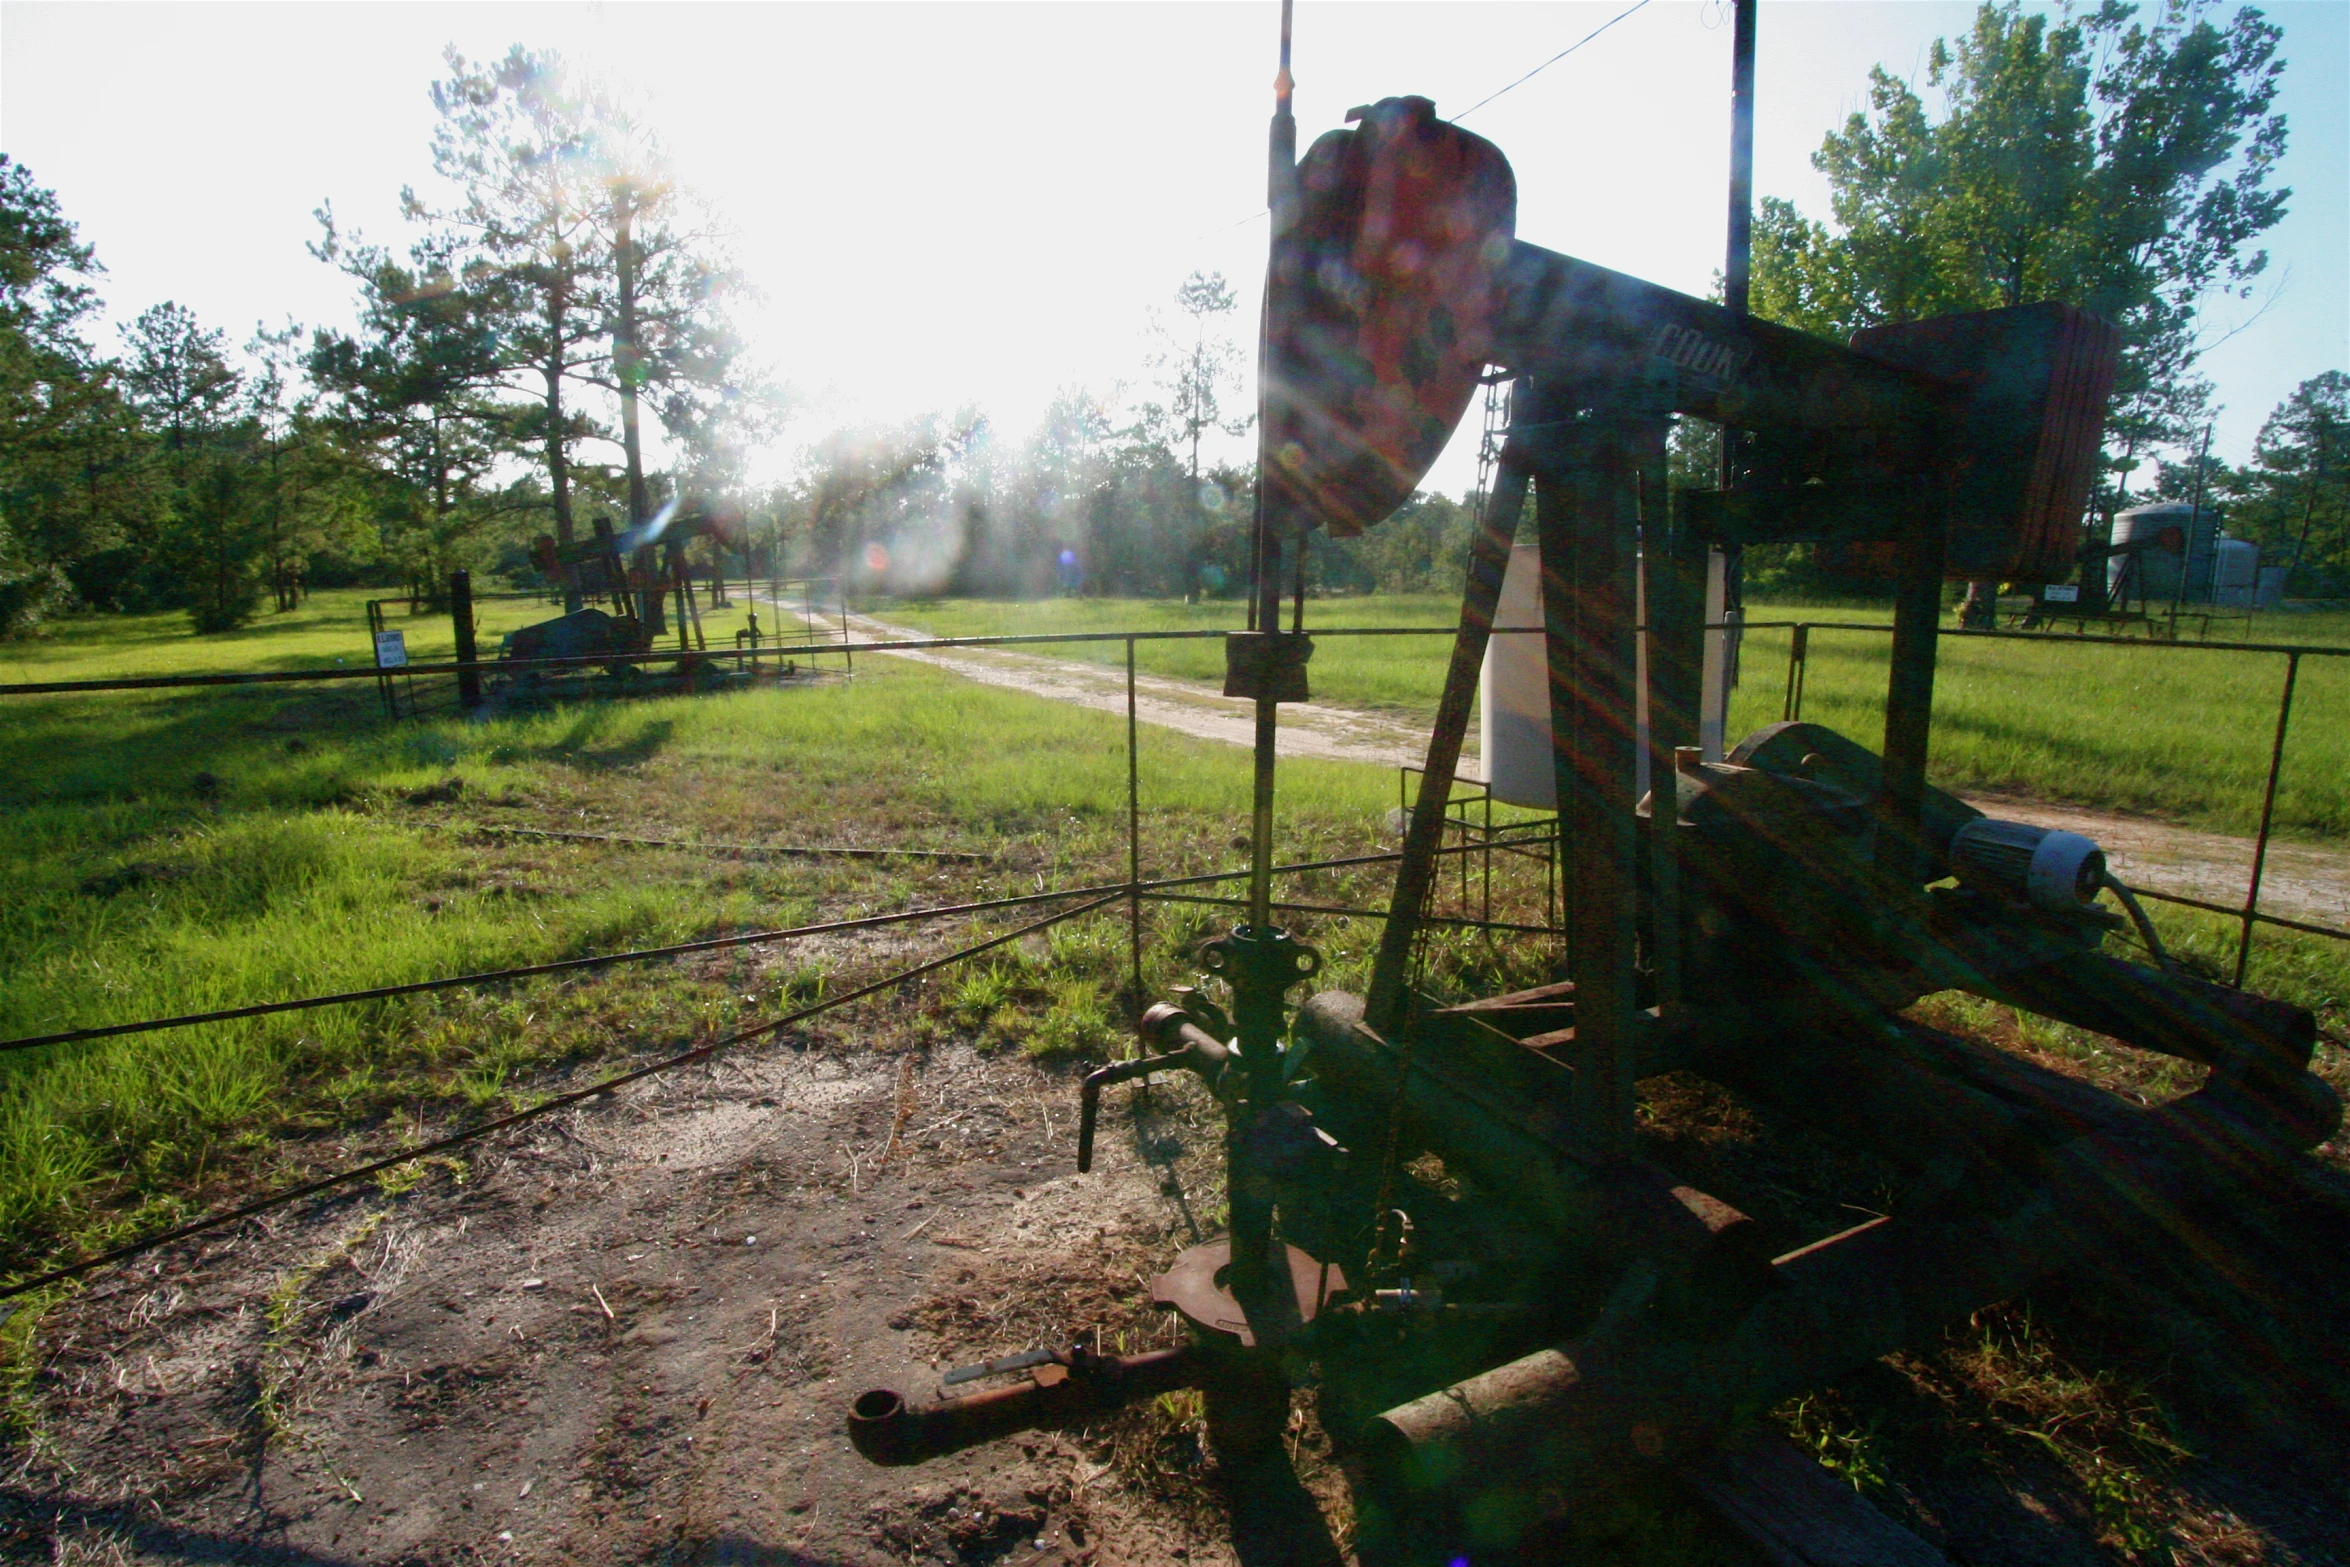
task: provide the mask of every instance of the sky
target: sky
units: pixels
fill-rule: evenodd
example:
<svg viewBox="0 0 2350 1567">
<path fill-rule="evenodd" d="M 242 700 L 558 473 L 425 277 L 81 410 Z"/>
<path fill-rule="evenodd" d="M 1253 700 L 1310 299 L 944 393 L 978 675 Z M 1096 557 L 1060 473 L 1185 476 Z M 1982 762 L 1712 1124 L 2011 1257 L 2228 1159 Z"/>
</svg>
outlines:
<svg viewBox="0 0 2350 1567">
<path fill-rule="evenodd" d="M 1264 260 L 1264 150 L 1278 14 L 1274 0 L 1029 4 L 910 0 L 877 4 L 0 4 L 0 147 L 52 190 L 107 269 L 100 290 L 114 322 L 172 298 L 241 342 L 260 324 L 350 325 L 348 280 L 306 254 L 321 204 L 373 241 L 405 247 L 400 187 L 434 195 L 428 150 L 444 47 L 488 59 L 521 42 L 604 74 L 666 140 L 682 173 L 723 218 L 758 300 L 737 312 L 754 355 L 795 396 L 793 421 L 758 469 L 778 477 L 802 444 L 839 423 L 979 405 L 1006 434 L 1028 427 L 1060 388 L 1147 392 L 1148 321 L 1194 268 L 1224 271 L 1252 323 Z M 1652 0 L 1574 53 L 1466 117 L 1517 169 L 1521 238 L 1694 293 L 1705 293 L 1723 260 L 1730 30 L 1723 0 Z M 2258 299 L 2212 307 L 2213 336 L 2239 327 L 2202 361 L 2223 402 L 2213 449 L 2241 462 L 2269 411 L 2303 379 L 2350 361 L 2350 2 L 2286 0 L 2262 8 L 2283 27 L 2291 215 L 2264 240 L 2274 259 Z M 1294 62 L 1301 147 L 1360 102 L 1416 92 L 1449 118 L 1583 38 L 1630 3 L 1300 0 Z M 1758 14 L 1756 189 L 1826 215 L 1827 187 L 1808 161 L 1825 133 L 1862 105 L 1872 64 L 1918 79 L 1933 38 L 1963 32 L 1974 7 L 1937 0 L 1767 0 Z M 1474 414 L 1429 481 L 1455 491 L 1474 481 Z"/>
</svg>

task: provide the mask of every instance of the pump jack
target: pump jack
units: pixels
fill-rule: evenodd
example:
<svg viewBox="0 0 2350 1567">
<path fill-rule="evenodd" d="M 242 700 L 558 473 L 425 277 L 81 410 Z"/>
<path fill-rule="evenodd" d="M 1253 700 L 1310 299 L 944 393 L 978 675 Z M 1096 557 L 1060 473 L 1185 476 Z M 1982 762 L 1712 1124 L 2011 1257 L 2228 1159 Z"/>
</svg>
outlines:
<svg viewBox="0 0 2350 1567">
<path fill-rule="evenodd" d="M 1492 1559 L 1632 1473 L 1694 1462 L 1760 1411 L 2067 1269 L 2129 1292 L 2161 1283 L 2212 1294 L 2196 1216 L 2270 1191 L 2340 1124 L 2339 1101 L 2309 1070 L 2316 1024 L 2307 1010 L 2107 955 L 2103 855 L 2085 838 L 1988 818 L 1925 781 L 1940 602 L 1945 578 L 2057 575 L 2070 561 L 2115 360 L 2112 328 L 2060 305 L 2035 305 L 1876 329 L 1842 347 L 1514 239 L 1515 180 L 1498 149 L 1404 97 L 1359 110 L 1288 171 L 1275 120 L 1275 241 L 1262 364 L 1264 452 L 1254 627 L 1231 643 L 1229 688 L 1260 698 L 1256 882 L 1248 918 L 1204 955 L 1231 989 L 1230 1015 L 1194 993 L 1145 1015 L 1146 1055 L 1087 1079 L 1078 1168 L 1087 1168 L 1101 1091 L 1147 1072 L 1194 1071 L 1226 1106 L 1230 1236 L 1187 1255 L 1153 1287 L 1193 1328 L 1191 1348 L 1127 1360 L 1075 1351 L 1034 1369 L 1035 1386 L 917 1409 L 893 1392 L 858 1399 L 850 1434 L 876 1462 L 911 1462 L 1022 1426 L 1081 1418 L 1173 1385 L 1200 1384 L 1236 1447 L 1278 1431 L 1293 1381 L 1318 1379 L 1324 1422 L 1356 1462 L 1365 1538 L 1403 1560 Z M 1319 960 L 1268 918 L 1265 881 L 1275 704 L 1304 698 L 1310 642 L 1280 627 L 1279 545 L 1318 525 L 1341 537 L 1377 523 L 1411 493 L 1489 372 L 1512 384 L 1509 438 L 1473 544 L 1461 621 L 1369 993 L 1286 1000 Z M 1529 497 L 1538 541 L 1568 918 L 1565 982 L 1449 1007 L 1413 989 L 1411 958 L 1506 561 Z M 1897 610 L 1880 751 L 1813 724 L 1775 723 L 1710 761 L 1696 747 L 1707 546 L 1798 539 L 1834 544 L 1893 572 Z M 1908 1172 L 1896 1213 L 1774 1259 L 1747 1218 L 1639 1155 L 1634 1085 L 1670 1070 L 1688 1070 Z M 2152 1111 L 1912 1019 L 1914 1001 L 1959 989 L 2210 1068 L 2202 1088 Z M 1665 435 L 1676 414 L 1739 432 L 1726 488 L 1667 498 Z M 1463 1195 L 1394 1194 L 1395 1159 L 1436 1154 Z M 1636 727 L 1636 645 L 1646 636 L 1648 727 Z M 1641 745 L 1654 788 L 1635 794 Z"/>
</svg>

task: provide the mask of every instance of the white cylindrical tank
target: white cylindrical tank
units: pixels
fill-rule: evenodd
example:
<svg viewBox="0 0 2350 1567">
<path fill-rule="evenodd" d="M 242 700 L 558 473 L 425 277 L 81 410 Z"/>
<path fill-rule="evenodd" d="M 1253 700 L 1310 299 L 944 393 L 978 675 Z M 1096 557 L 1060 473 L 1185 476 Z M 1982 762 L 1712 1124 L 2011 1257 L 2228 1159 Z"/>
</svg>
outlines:
<svg viewBox="0 0 2350 1567">
<path fill-rule="evenodd" d="M 2215 607 L 2253 608 L 2258 584 L 2260 549 L 2256 543 L 2223 537 L 2215 541 L 2210 601 Z"/>
<path fill-rule="evenodd" d="M 1488 787 L 1495 800 L 1540 810 L 1556 810 L 1545 638 L 1538 634 L 1500 634 L 1505 628 L 1542 626 L 1539 547 L 1527 542 L 1513 547 L 1495 617 L 1496 634 L 1489 639 L 1482 667 L 1480 691 L 1480 752 Z"/>
<path fill-rule="evenodd" d="M 2139 553 L 2132 597 L 2142 596 L 2152 604 L 2165 604 L 2178 597 L 2186 602 L 2207 602 L 2210 597 L 2218 514 L 2208 507 L 2200 511 L 2185 502 L 2169 501 L 2148 504 L 2121 512 L 2114 521 L 2113 542 L 2116 546 L 2161 535 L 2167 529 L 2177 529 L 2184 543 L 2184 555 L 2167 548 L 2152 548 Z M 2117 556 L 2108 563 L 2109 593 L 2119 580 L 2124 561 Z"/>
<path fill-rule="evenodd" d="M 1543 623 L 1539 545 L 1528 543 L 1513 546 L 1481 672 L 1479 749 L 1488 789 L 1498 802 L 1540 810 L 1558 809 L 1550 714 L 1546 638 L 1538 632 Z M 1636 698 L 1637 792 L 1645 793 L 1649 786 L 1646 638 L 1641 640 L 1636 657 Z M 1505 632 L 1511 627 L 1535 628 L 1534 634 Z M 1645 592 L 1641 592 L 1638 611 L 1645 620 Z"/>
</svg>

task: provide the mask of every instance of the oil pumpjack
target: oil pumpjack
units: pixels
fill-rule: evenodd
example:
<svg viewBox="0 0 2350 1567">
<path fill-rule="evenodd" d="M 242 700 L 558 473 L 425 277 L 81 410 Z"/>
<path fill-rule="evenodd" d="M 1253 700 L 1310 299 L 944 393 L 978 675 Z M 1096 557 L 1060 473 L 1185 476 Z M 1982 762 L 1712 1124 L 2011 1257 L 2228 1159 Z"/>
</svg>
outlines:
<svg viewBox="0 0 2350 1567">
<path fill-rule="evenodd" d="M 1087 1169 L 1102 1090 L 1152 1072 L 1194 1071 L 1225 1106 L 1229 1235 L 1186 1254 L 1152 1288 L 1192 1329 L 1189 1348 L 1121 1359 L 1081 1350 L 1022 1358 L 1030 1385 L 917 1407 L 890 1391 L 857 1399 L 850 1436 L 876 1462 L 909 1463 L 1027 1426 L 1075 1421 L 1176 1385 L 1203 1386 L 1217 1440 L 1243 1453 L 1279 1434 L 1292 1385 L 1317 1383 L 1323 1423 L 1353 1462 L 1365 1535 L 1402 1560 L 1492 1559 L 1632 1473 L 1691 1462 L 1765 1409 L 2066 1270 L 2127 1292 L 2169 1286 L 2215 1298 L 2206 1216 L 2273 1188 L 2340 1124 L 2339 1101 L 2310 1071 L 2316 1020 L 2305 1009 L 2194 979 L 2159 956 L 2147 967 L 2101 950 L 2124 921 L 2096 901 L 2113 882 L 2086 838 L 1987 817 L 1925 781 L 1939 619 L 1946 578 L 2056 576 L 2070 564 L 2117 356 L 2110 326 L 2055 303 L 1940 318 L 1827 342 L 1516 239 L 1514 174 L 1498 149 L 1407 96 L 1367 106 L 1295 159 L 1286 22 L 1272 138 L 1273 239 L 1261 358 L 1260 477 L 1250 629 L 1229 639 L 1227 691 L 1257 700 L 1255 815 L 1248 917 L 1201 954 L 1229 989 L 1229 1011 L 1192 991 L 1145 1014 L 1146 1054 L 1086 1079 L 1077 1166 Z M 1461 621 L 1368 995 L 1324 992 L 1289 1008 L 1319 958 L 1271 920 L 1270 847 L 1277 705 L 1307 695 L 1303 594 L 1283 630 L 1282 552 L 1316 526 L 1342 537 L 1377 524 L 1409 496 L 1488 377 L 1510 384 L 1508 436 L 1474 536 Z M 1563 982 L 1446 1006 L 1414 989 L 1412 958 L 1504 569 L 1532 500 L 1567 916 Z M 1805 723 L 1771 724 L 1710 761 L 1697 744 L 1708 549 L 1789 540 L 1832 546 L 1893 575 L 1896 611 L 1881 747 Z M 1637 1081 L 1686 1070 L 1905 1172 L 1893 1214 L 1773 1257 L 1748 1218 L 1641 1155 L 1634 1129 Z M 1911 1019 L 1916 1000 L 1958 989 L 2209 1068 L 2202 1088 L 2152 1110 Z M 1734 468 L 1719 491 L 1668 493 L 1665 441 L 1676 414 L 1736 431 Z M 1431 1153 L 1453 1179 L 1442 1191 L 1397 1180 L 1396 1164 Z"/>
</svg>

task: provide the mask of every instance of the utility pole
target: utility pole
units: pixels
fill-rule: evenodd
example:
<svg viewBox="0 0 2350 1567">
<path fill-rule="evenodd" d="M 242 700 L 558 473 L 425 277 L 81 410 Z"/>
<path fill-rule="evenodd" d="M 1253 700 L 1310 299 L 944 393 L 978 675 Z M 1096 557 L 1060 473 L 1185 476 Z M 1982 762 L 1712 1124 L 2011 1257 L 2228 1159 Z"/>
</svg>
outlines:
<svg viewBox="0 0 2350 1567">
<path fill-rule="evenodd" d="M 1734 0 L 1730 175 L 1725 274 L 1725 303 L 1734 314 L 1745 315 L 1750 310 L 1754 105 L 1756 32 L 1756 0 Z"/>
<path fill-rule="evenodd" d="M 1725 304 L 1732 313 L 1743 316 L 1750 312 L 1754 104 L 1757 0 L 1733 0 L 1733 41 L 1730 170 L 1724 279 Z M 1737 631 L 1705 632 L 1699 738 L 1704 757 L 1718 761 L 1724 752 L 1729 693 L 1737 682 L 1739 643 Z M 1705 617 L 1707 624 L 1729 626 L 1742 616 L 1742 562 L 1739 551 L 1718 549 L 1707 551 Z M 1733 486 L 1738 460 L 1736 431 L 1724 424 L 1718 430 L 1718 483 L 1725 491 Z"/>
</svg>

